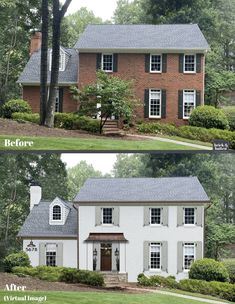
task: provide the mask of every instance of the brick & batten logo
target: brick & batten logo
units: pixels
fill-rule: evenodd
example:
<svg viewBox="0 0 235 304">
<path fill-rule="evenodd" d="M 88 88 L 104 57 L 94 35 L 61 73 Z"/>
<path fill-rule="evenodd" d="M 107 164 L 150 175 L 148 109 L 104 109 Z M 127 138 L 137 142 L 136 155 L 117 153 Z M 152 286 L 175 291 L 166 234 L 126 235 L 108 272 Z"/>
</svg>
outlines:
<svg viewBox="0 0 235 304">
<path fill-rule="evenodd" d="M 213 140 L 213 150 L 216 151 L 228 151 L 229 149 L 229 142 L 225 140 Z"/>
</svg>

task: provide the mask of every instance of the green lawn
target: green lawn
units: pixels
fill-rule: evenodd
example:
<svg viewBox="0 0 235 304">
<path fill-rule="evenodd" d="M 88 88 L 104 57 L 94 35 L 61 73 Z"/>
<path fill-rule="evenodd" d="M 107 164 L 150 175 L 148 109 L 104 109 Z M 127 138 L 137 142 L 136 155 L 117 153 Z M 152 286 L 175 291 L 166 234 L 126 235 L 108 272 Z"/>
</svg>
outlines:
<svg viewBox="0 0 235 304">
<path fill-rule="evenodd" d="M 0 135 L 0 150 L 101 150 L 112 150 L 116 151 L 121 150 L 196 150 L 198 149 L 186 146 L 173 143 L 162 142 L 155 140 L 128 140 L 120 139 L 96 138 L 90 138 L 86 139 L 82 138 L 71 138 L 37 137 L 6 136 Z M 5 147 L 5 139 L 15 140 L 19 139 L 22 141 L 33 141 L 34 143 L 32 147 Z"/>
<path fill-rule="evenodd" d="M 44 291 L 36 292 L 9 292 L 0 291 L 0 303 L 4 303 L 4 296 L 13 296 L 22 297 L 26 295 L 37 297 L 43 296 L 47 296 L 46 302 L 40 302 L 40 303 L 55 304 L 124 304 L 141 304 L 145 303 L 152 304 L 204 304 L 207 302 L 196 301 L 189 299 L 185 299 L 166 295 L 154 294 L 133 294 L 113 293 L 91 292 L 42 292 Z M 25 304 L 25 301 L 6 301 L 9 303 L 13 303 Z M 27 301 L 27 303 L 39 303 L 34 301 Z"/>
</svg>

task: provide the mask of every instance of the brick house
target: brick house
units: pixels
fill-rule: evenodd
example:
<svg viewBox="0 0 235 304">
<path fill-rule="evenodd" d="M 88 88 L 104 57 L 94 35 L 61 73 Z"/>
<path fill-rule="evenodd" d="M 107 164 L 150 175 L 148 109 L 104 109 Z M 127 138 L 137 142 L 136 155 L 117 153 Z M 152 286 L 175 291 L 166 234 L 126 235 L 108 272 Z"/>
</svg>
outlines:
<svg viewBox="0 0 235 304">
<path fill-rule="evenodd" d="M 190 114 L 195 107 L 204 103 L 205 56 L 209 48 L 207 41 L 196 24 L 158 25 L 108 25 L 89 25 L 79 39 L 73 49 L 66 49 L 61 47 L 60 74 L 56 111 L 67 112 L 76 111 L 78 106 L 72 98 L 69 92 L 69 87 L 76 84 L 80 88 L 88 84 L 94 83 L 96 79 L 96 70 L 101 69 L 112 75 L 118 76 L 124 79 L 133 80 L 135 94 L 141 105 L 136 110 L 136 118 L 150 121 L 173 122 L 179 125 L 187 123 Z M 40 48 L 41 44 L 40 33 L 36 33 L 31 42 L 31 57 L 18 81 L 23 86 L 23 98 L 31 104 L 34 112 L 39 112 Z M 48 75 L 50 76 L 50 57 L 49 59 Z"/>
</svg>

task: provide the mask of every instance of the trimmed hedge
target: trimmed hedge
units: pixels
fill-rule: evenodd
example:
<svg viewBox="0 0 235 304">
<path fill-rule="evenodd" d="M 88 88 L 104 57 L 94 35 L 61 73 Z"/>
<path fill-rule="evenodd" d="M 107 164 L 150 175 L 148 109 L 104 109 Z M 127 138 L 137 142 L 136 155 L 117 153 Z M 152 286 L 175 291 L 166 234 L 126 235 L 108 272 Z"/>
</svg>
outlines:
<svg viewBox="0 0 235 304">
<path fill-rule="evenodd" d="M 34 123 L 39 124 L 40 119 L 39 114 L 35 113 L 34 114 L 24 113 L 17 113 L 17 112 L 12 114 L 12 119 L 17 121 L 19 122 L 23 122 L 28 121 Z"/>
<path fill-rule="evenodd" d="M 226 107 L 222 108 L 222 110 L 226 116 L 228 120 L 230 130 L 233 131 L 235 131 L 235 106 L 228 106 L 230 107 Z"/>
<path fill-rule="evenodd" d="M 190 268 L 189 274 L 189 278 L 192 279 L 202 280 L 211 281 L 227 282 L 229 279 L 229 275 L 227 270 L 225 266 L 220 262 L 213 260 L 215 259 L 210 259 L 204 258 L 206 259 L 197 260 L 194 262 Z"/>
<path fill-rule="evenodd" d="M 235 259 L 229 259 L 222 261 L 222 262 L 224 266 L 225 266 L 227 270 L 229 275 L 229 279 L 231 283 L 235 283 Z"/>
<path fill-rule="evenodd" d="M 26 101 L 19 99 L 15 99 L 7 102 L 2 106 L 1 111 L 1 116 L 3 116 L 5 118 L 12 118 L 12 114 L 17 112 L 18 113 L 32 113 L 32 111 L 31 107 Z"/>
<path fill-rule="evenodd" d="M 161 287 L 178 288 L 179 283 L 175 280 L 175 278 L 171 276 L 165 277 L 160 276 L 158 275 L 150 276 L 149 278 L 147 277 L 142 273 L 143 274 L 139 274 L 137 280 L 140 285 L 147 286 L 156 286 Z"/>
<path fill-rule="evenodd" d="M 21 251 L 17 253 L 13 253 L 5 257 L 3 261 L 4 269 L 5 272 L 12 272 L 12 269 L 17 266 L 20 266 L 25 267 L 23 266 L 29 267 L 30 265 L 30 261 L 28 255 L 23 251 Z"/>
<path fill-rule="evenodd" d="M 225 129 L 229 129 L 229 123 L 227 118 L 223 111 L 212 106 L 200 106 L 195 108 L 190 116 L 189 121 L 189 125 L 199 127 L 210 129 L 210 128 Z"/>
</svg>

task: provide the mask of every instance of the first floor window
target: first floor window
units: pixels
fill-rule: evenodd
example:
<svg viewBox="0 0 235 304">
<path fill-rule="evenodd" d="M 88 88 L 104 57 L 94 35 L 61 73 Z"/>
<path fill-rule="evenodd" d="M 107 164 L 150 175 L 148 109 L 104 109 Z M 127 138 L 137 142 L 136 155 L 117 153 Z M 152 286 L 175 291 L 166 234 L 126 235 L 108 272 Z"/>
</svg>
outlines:
<svg viewBox="0 0 235 304">
<path fill-rule="evenodd" d="M 185 208 L 184 211 L 184 224 L 187 225 L 194 225 L 195 223 L 195 208 Z"/>
<path fill-rule="evenodd" d="M 194 55 L 185 55 L 184 58 L 184 72 L 192 73 L 196 72 L 196 56 Z"/>
<path fill-rule="evenodd" d="M 195 90 L 184 90 L 183 101 L 183 117 L 184 119 L 188 119 L 190 116 L 196 105 L 196 95 Z"/>
<path fill-rule="evenodd" d="M 103 210 L 103 224 L 112 224 L 113 222 L 112 216 L 113 210 L 112 208 L 105 208 L 101 209 Z"/>
<path fill-rule="evenodd" d="M 161 116 L 161 90 L 151 89 L 150 88 L 149 97 L 149 113 L 150 113 L 149 117 L 156 118 L 160 118 Z"/>
<path fill-rule="evenodd" d="M 189 270 L 192 264 L 195 259 L 195 244 L 193 243 L 185 243 L 184 246 L 184 269 L 188 270 L 188 268 Z"/>
<path fill-rule="evenodd" d="M 153 225 L 160 225 L 161 223 L 161 208 L 151 208 L 150 211 L 150 224 Z"/>
<path fill-rule="evenodd" d="M 102 57 L 102 70 L 106 71 L 107 72 L 112 72 L 113 70 L 113 54 L 103 54 Z"/>
<path fill-rule="evenodd" d="M 161 256 L 161 244 L 159 243 L 150 243 L 150 269 L 152 269 L 156 270 L 160 269 L 161 261 L 160 262 Z"/>
<path fill-rule="evenodd" d="M 53 266 L 53 267 L 57 266 L 56 263 L 56 244 L 47 244 L 46 247 L 46 266 Z"/>
<path fill-rule="evenodd" d="M 162 70 L 162 56 L 160 55 L 151 55 L 150 70 L 152 72 L 161 72 Z"/>
<path fill-rule="evenodd" d="M 61 220 L 61 207 L 59 205 L 55 205 L 54 207 L 53 205 L 53 220 Z"/>
</svg>

